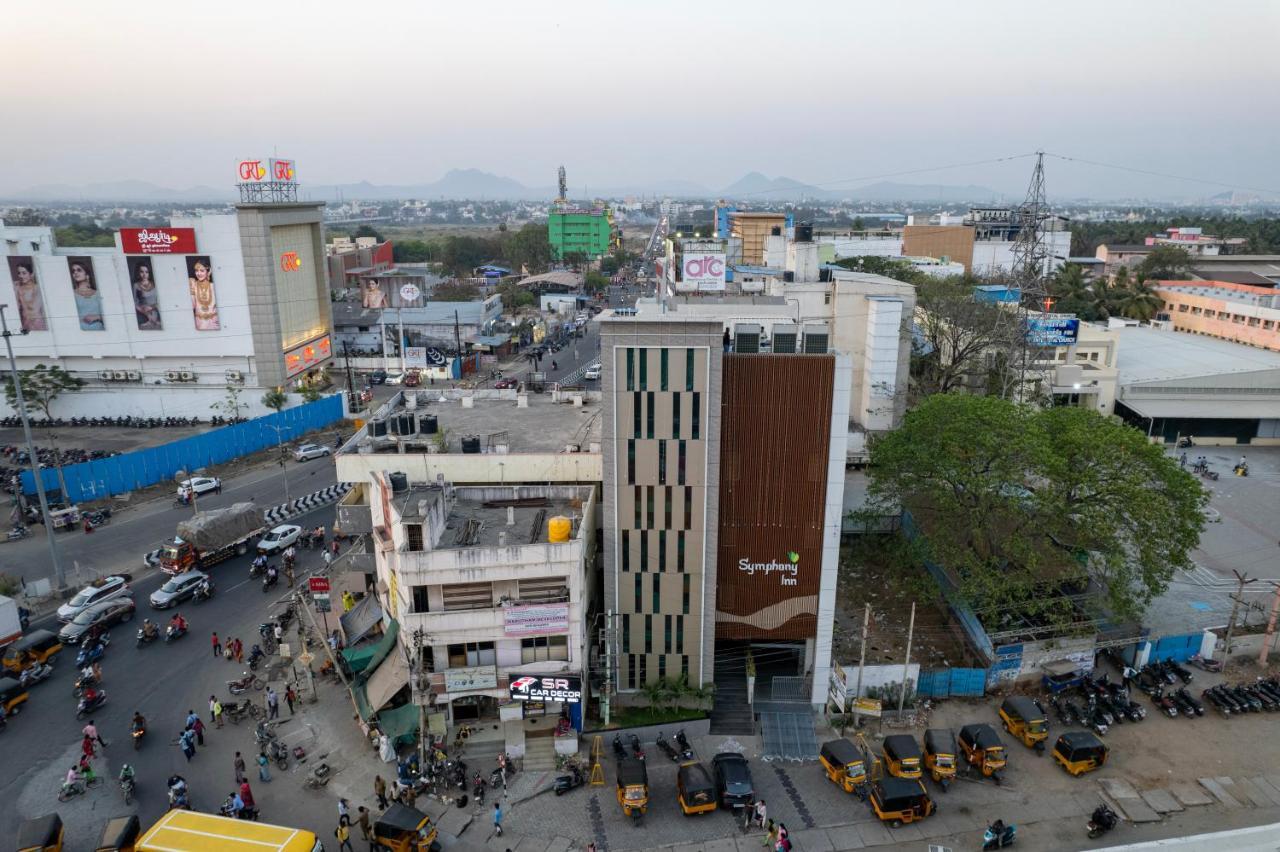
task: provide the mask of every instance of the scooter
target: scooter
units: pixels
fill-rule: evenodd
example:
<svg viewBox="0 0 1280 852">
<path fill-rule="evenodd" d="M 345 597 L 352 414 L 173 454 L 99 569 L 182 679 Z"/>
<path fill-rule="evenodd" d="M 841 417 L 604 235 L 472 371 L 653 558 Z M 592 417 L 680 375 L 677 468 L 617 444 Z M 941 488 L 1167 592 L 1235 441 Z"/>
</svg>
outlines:
<svg viewBox="0 0 1280 852">
<path fill-rule="evenodd" d="M 188 633 L 188 628 L 183 628 L 170 624 L 166 629 L 164 642 L 168 643 L 180 639 Z"/>
<path fill-rule="evenodd" d="M 634 734 L 630 734 L 630 745 L 632 756 L 641 761 L 645 761 L 645 755 L 638 735 Z"/>
<path fill-rule="evenodd" d="M 136 635 L 136 646 L 140 648 L 154 641 L 159 638 L 158 630 L 156 633 L 149 635 L 145 632 L 144 628 L 138 628 Z"/>
<path fill-rule="evenodd" d="M 22 671 L 18 679 L 21 687 L 25 689 L 50 677 L 53 673 L 53 667 L 49 664 L 37 664 Z"/>
<path fill-rule="evenodd" d="M 1118 824 L 1118 816 L 1107 805 L 1100 805 L 1092 814 L 1087 825 L 1089 839 L 1094 839 L 1111 830 Z"/>
<path fill-rule="evenodd" d="M 554 786 L 554 792 L 558 796 L 585 784 L 586 778 L 580 767 L 572 763 L 569 767 L 569 773 L 564 775 L 557 776 Z"/>
<path fill-rule="evenodd" d="M 97 643 L 92 646 L 83 648 L 77 655 L 76 660 L 76 668 L 81 669 L 101 659 L 105 653 L 106 647 L 109 642 L 109 636 L 104 634 Z"/>
<path fill-rule="evenodd" d="M 658 748 L 673 762 L 678 761 L 679 757 L 670 743 L 663 735 L 660 730 L 655 742 Z"/>
<path fill-rule="evenodd" d="M 1223 667 L 1222 661 L 1218 660 L 1207 659 L 1199 655 L 1193 655 L 1189 660 L 1190 663 L 1209 672 L 1221 672 Z"/>
<path fill-rule="evenodd" d="M 1162 689 L 1156 689 L 1150 697 L 1154 705 L 1172 719 L 1178 715 L 1178 711 L 1175 702 L 1165 694 Z"/>
<path fill-rule="evenodd" d="M 29 535 L 29 529 L 23 525 L 19 525 L 7 532 L 7 541 L 14 541 L 22 539 Z"/>
<path fill-rule="evenodd" d="M 192 602 L 201 602 L 209 600 L 214 596 L 216 590 L 212 581 L 207 581 L 198 586 L 192 597 Z"/>
<path fill-rule="evenodd" d="M 987 827 L 984 833 L 982 850 L 988 850 L 1004 848 L 1013 845 L 1016 838 L 1016 825 L 1005 825 L 1000 821 Z"/>
<path fill-rule="evenodd" d="M 676 733 L 676 740 L 679 747 L 680 755 L 683 760 L 692 760 L 694 757 L 694 753 L 682 728 Z"/>
<path fill-rule="evenodd" d="M 279 580 L 279 575 L 277 571 L 268 569 L 263 579 L 262 588 L 263 593 L 268 592 L 272 587 L 276 586 Z"/>
<path fill-rule="evenodd" d="M 249 667 L 251 671 L 256 671 L 260 663 L 267 656 L 259 645 L 255 644 L 252 647 L 248 662 Z"/>
<path fill-rule="evenodd" d="M 136 791 L 136 782 L 133 776 L 127 776 L 119 780 L 119 781 L 125 805 L 131 804 Z"/>
<path fill-rule="evenodd" d="M 91 702 L 82 697 L 78 702 L 76 715 L 77 721 L 87 715 L 91 715 L 103 706 L 108 698 L 105 690 L 100 690 Z"/>
<path fill-rule="evenodd" d="M 185 780 L 180 776 L 175 775 L 169 779 L 168 792 L 169 809 L 184 809 L 191 810 L 191 806 L 189 800 L 189 792 Z"/>
</svg>

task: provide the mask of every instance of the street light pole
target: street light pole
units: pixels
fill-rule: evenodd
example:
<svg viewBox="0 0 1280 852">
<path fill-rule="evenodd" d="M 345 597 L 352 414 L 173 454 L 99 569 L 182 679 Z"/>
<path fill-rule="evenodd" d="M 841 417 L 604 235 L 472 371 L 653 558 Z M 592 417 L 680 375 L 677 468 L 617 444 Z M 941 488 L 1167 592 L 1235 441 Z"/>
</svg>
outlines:
<svg viewBox="0 0 1280 852">
<path fill-rule="evenodd" d="M 50 517 L 47 497 L 39 467 L 38 457 L 32 435 L 19 373 L 11 342 L 11 335 L 4 312 L 7 305 L 0 303 L 0 328 L 5 341 L 19 415 L 22 423 L 25 440 L 41 511 L 54 573 L 55 591 L 60 592 L 66 588 L 65 575 L 52 529 L 49 522 Z M 20 498 L 21 488 L 17 489 Z"/>
</svg>

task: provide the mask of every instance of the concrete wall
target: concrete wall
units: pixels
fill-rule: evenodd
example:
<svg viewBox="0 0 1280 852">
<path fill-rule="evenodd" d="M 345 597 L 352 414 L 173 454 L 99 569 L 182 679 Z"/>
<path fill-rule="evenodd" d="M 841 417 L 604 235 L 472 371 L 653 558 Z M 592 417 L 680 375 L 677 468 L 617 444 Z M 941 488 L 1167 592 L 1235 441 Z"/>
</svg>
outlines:
<svg viewBox="0 0 1280 852">
<path fill-rule="evenodd" d="M 599 483 L 603 478 L 603 457 L 601 453 L 577 453 L 479 454 L 375 454 L 343 453 L 335 457 L 338 482 L 367 482 L 372 472 L 389 470 L 404 471 L 412 482 L 435 482 L 438 476 L 458 485 L 488 483 L 539 482 L 572 483 Z"/>
</svg>

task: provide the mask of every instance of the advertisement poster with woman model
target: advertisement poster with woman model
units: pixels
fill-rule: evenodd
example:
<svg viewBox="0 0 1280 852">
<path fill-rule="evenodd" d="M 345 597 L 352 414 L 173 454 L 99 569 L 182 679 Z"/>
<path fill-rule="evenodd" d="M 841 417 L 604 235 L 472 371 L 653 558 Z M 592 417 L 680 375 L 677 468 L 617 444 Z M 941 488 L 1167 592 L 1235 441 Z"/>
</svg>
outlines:
<svg viewBox="0 0 1280 852">
<path fill-rule="evenodd" d="M 36 276 L 34 260 L 31 256 L 22 256 L 14 255 L 7 258 L 10 274 L 13 284 L 22 332 L 47 331 L 48 326 L 41 295 L 40 286 Z"/>
<path fill-rule="evenodd" d="M 139 330 L 162 330 L 162 325 L 158 302 L 158 293 L 151 258 L 144 256 L 131 256 L 126 259 L 138 326 Z"/>
<path fill-rule="evenodd" d="M 190 291 L 196 330 L 220 330 L 220 325 L 210 257 L 193 255 L 186 257 Z"/>
<path fill-rule="evenodd" d="M 105 325 L 101 297 L 94 277 L 92 259 L 87 256 L 72 256 L 67 258 L 67 262 L 74 294 L 76 308 L 81 330 L 105 331 Z"/>
<path fill-rule="evenodd" d="M 372 309 L 379 309 L 387 307 L 387 295 L 376 280 L 365 280 L 362 296 L 362 307 Z"/>
</svg>

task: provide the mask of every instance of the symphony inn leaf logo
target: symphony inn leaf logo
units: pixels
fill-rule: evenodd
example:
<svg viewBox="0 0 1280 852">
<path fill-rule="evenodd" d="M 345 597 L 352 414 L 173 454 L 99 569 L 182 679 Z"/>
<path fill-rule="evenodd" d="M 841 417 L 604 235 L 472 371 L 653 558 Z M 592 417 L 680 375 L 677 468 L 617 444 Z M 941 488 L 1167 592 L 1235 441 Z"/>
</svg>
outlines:
<svg viewBox="0 0 1280 852">
<path fill-rule="evenodd" d="M 793 565 L 798 564 L 800 558 L 798 553 L 794 551 L 788 551 L 787 555 L 789 560 Z"/>
</svg>

